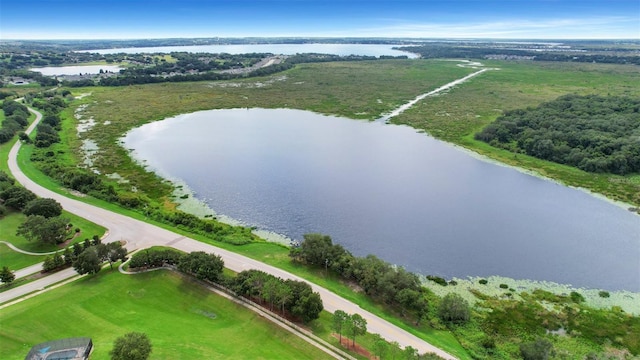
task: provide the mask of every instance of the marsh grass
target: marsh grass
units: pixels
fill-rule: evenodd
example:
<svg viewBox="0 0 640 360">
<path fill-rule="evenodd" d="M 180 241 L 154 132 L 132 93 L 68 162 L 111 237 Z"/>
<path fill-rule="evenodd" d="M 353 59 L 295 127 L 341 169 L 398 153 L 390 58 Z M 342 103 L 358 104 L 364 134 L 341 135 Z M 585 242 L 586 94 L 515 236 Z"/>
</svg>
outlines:
<svg viewBox="0 0 640 360">
<path fill-rule="evenodd" d="M 447 94 L 426 99 L 393 120 L 394 123 L 405 124 L 425 131 L 435 137 L 464 147 L 497 161 L 532 171 L 571 186 L 579 187 L 602 194 L 611 199 L 640 206 L 640 174 L 625 176 L 589 173 L 579 169 L 492 147 L 485 143 L 473 139 L 473 135 L 505 111 L 536 106 L 566 94 L 592 94 L 640 97 L 640 73 L 635 66 L 573 63 L 503 62 L 489 62 L 485 65 L 501 69 L 487 72 L 451 90 Z"/>
</svg>

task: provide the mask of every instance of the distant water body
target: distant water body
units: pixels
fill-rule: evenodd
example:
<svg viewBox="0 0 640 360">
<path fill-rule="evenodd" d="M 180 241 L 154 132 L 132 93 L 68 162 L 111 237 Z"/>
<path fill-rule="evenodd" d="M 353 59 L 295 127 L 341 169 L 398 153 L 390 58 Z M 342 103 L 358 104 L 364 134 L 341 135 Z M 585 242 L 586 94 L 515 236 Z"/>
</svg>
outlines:
<svg viewBox="0 0 640 360">
<path fill-rule="evenodd" d="M 315 53 L 330 54 L 344 56 L 352 55 L 373 56 L 377 57 L 384 56 L 407 56 L 410 58 L 416 58 L 417 54 L 391 49 L 396 45 L 368 44 L 242 44 L 244 45 L 236 44 L 232 45 L 210 45 L 188 46 L 143 47 L 88 50 L 82 51 L 92 53 L 109 54 L 124 53 L 128 54 L 143 53 L 161 53 L 180 52 L 203 53 L 222 53 L 235 54 L 258 53 L 270 53 L 280 55 L 292 55 L 306 53 Z"/>
<path fill-rule="evenodd" d="M 96 74 L 100 73 L 100 70 L 107 72 L 111 72 L 118 73 L 122 68 L 118 66 L 110 65 L 81 65 L 77 66 L 68 66 L 52 67 L 32 68 L 28 70 L 38 72 L 45 76 L 77 75 L 84 74 Z"/>
<path fill-rule="evenodd" d="M 417 273 L 456 277 L 499 275 L 517 279 L 549 281 L 581 287 L 640 292 L 640 216 L 581 191 L 475 158 L 463 151 L 407 127 L 351 120 L 296 110 L 232 109 L 197 112 L 151 123 L 130 131 L 124 139 L 125 147 L 135 149 L 133 155 L 164 177 L 182 180 L 215 211 L 249 225 L 299 239 L 307 232 L 326 233 L 357 256 L 372 254 Z"/>
</svg>

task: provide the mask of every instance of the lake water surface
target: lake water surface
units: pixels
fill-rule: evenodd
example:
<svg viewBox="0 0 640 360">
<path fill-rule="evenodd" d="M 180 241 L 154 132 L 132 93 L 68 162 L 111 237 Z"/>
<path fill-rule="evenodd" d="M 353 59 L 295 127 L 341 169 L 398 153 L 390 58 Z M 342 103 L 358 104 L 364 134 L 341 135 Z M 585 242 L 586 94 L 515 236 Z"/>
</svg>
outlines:
<svg viewBox="0 0 640 360">
<path fill-rule="evenodd" d="M 80 66 L 69 66 L 51 67 L 33 68 L 28 70 L 38 72 L 45 76 L 69 75 L 90 74 L 99 74 L 101 69 L 106 72 L 111 72 L 118 73 L 122 68 L 118 66 L 110 65 L 82 65 Z"/>
<path fill-rule="evenodd" d="M 319 44 L 255 44 L 213 45 L 177 46 L 151 47 L 122 48 L 110 49 L 86 50 L 82 52 L 106 54 L 127 53 L 127 54 L 144 53 L 161 53 L 180 52 L 203 53 L 222 53 L 235 54 L 258 53 L 270 53 L 282 55 L 292 55 L 306 53 L 314 53 L 331 54 L 343 56 L 354 55 L 375 56 L 377 57 L 385 55 L 390 56 L 407 56 L 410 58 L 417 58 L 416 54 L 391 49 L 397 45 L 369 44 Z"/>
<path fill-rule="evenodd" d="M 196 195 L 218 213 L 257 227 L 298 239 L 305 233 L 316 232 L 327 234 L 359 257 L 372 253 L 389 262 L 401 265 L 413 272 L 451 277 L 500 275 L 513 278 L 550 281 L 581 287 L 640 292 L 640 217 L 624 209 L 578 190 L 472 157 L 468 153 L 407 127 L 345 119 L 296 110 L 234 109 L 197 112 L 145 125 L 128 133 L 124 139 L 125 147 L 135 149 L 133 157 L 143 160 L 162 176 L 185 181 Z"/>
</svg>

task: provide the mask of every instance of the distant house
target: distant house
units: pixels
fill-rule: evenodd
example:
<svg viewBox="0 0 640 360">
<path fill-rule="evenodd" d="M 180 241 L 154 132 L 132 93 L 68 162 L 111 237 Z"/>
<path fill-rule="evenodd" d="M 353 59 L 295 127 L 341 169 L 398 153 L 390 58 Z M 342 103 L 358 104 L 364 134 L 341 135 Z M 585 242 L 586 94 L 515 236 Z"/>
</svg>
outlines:
<svg viewBox="0 0 640 360">
<path fill-rule="evenodd" d="M 26 85 L 30 84 L 29 80 L 21 78 L 13 78 L 10 84 L 14 85 L 18 85 L 18 86 L 22 85 Z"/>
</svg>

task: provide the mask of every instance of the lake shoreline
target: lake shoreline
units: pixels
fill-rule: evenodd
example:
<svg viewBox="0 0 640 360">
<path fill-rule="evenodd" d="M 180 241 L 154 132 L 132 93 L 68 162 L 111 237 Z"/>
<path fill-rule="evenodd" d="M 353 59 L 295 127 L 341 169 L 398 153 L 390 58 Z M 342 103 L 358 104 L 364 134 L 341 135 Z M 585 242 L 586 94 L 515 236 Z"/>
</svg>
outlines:
<svg viewBox="0 0 640 360">
<path fill-rule="evenodd" d="M 174 183 L 174 187 L 180 191 L 173 196 L 173 201 L 181 204 L 179 209 L 201 216 L 214 216 L 224 222 L 253 228 L 252 224 L 240 222 L 230 218 L 225 219 L 225 217 L 219 214 L 214 204 L 210 206 L 206 204 L 206 199 L 201 199 L 193 190 L 189 189 L 183 181 L 168 178 Z M 514 168 L 520 172 L 523 172 L 529 175 L 536 175 L 522 171 L 522 169 L 498 162 L 494 160 L 486 160 L 489 158 L 481 157 L 481 161 L 501 165 L 501 167 Z M 442 144 L 451 145 L 456 151 L 462 149 L 465 153 L 469 154 L 470 150 L 463 148 L 458 145 L 447 142 L 428 136 L 431 140 L 435 140 Z M 290 242 L 289 238 L 280 236 L 283 241 L 275 241 L 286 246 Z M 407 127 L 403 126 L 378 124 L 383 127 Z M 162 173 L 158 173 L 151 165 L 151 170 L 160 176 L 166 178 Z M 141 159 L 136 159 L 133 157 L 139 164 L 152 165 L 145 162 L 140 162 Z M 410 127 L 408 129 L 413 133 L 421 133 Z M 551 181 L 566 188 L 567 186 L 556 181 Z M 540 176 L 535 177 L 545 180 L 550 179 Z M 342 119 L 352 123 L 354 119 Z M 412 270 L 413 271 L 427 275 L 428 273 Z M 267 204 L 264 211 L 270 211 Z M 235 109 L 240 110 L 244 113 L 248 109 Z M 472 152 L 476 157 L 481 155 Z M 193 125 L 189 124 L 187 127 L 193 128 Z M 389 262 L 393 263 L 396 262 L 392 260 Z M 425 134 L 420 134 L 421 138 Z M 291 110 L 289 109 L 279 109 L 282 110 Z M 193 135 L 188 137 L 192 139 Z M 264 230 L 259 228 L 256 230 Z M 437 273 L 432 275 L 438 275 Z"/>
</svg>

